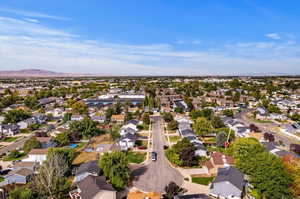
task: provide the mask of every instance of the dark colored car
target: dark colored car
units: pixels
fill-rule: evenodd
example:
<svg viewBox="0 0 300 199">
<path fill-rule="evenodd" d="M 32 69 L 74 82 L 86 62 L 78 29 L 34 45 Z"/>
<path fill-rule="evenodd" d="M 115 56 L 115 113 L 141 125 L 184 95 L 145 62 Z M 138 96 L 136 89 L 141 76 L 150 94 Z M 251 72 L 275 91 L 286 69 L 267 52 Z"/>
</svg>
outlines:
<svg viewBox="0 0 300 199">
<path fill-rule="evenodd" d="M 156 161 L 157 159 L 157 153 L 156 152 L 152 152 L 151 155 L 151 157 L 152 161 Z"/>
</svg>

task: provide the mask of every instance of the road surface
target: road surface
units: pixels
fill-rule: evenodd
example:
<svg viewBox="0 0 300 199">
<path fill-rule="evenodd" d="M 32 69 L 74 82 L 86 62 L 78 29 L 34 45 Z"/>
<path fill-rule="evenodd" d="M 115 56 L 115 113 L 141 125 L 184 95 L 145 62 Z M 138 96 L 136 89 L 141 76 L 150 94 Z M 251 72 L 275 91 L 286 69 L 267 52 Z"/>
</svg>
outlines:
<svg viewBox="0 0 300 199">
<path fill-rule="evenodd" d="M 15 142 L 11 144 L 0 149 L 0 155 L 2 155 L 6 153 L 16 149 L 19 148 L 21 149 L 26 141 L 35 135 L 31 135 L 27 137 L 25 137 L 23 138 L 18 141 Z"/>
<path fill-rule="evenodd" d="M 172 180 L 175 183 L 180 186 L 183 184 L 183 176 L 175 169 L 170 166 L 168 161 L 165 156 L 163 147 L 165 143 L 164 131 L 163 128 L 162 121 L 160 116 L 154 116 L 153 119 L 152 131 L 153 135 L 153 151 L 157 152 L 157 160 L 152 162 L 145 166 L 143 166 L 133 171 L 133 175 L 135 179 L 132 184 L 137 188 L 143 191 L 149 192 L 153 191 L 163 193 L 165 186 L 169 184 Z"/>
</svg>

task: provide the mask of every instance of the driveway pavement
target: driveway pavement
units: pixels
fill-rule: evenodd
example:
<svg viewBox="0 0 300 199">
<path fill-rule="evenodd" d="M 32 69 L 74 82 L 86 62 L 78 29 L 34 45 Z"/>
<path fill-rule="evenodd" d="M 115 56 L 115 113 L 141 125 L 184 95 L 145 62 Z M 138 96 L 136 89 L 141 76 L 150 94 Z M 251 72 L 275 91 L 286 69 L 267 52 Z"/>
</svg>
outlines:
<svg viewBox="0 0 300 199">
<path fill-rule="evenodd" d="M 165 136 L 164 136 L 162 120 L 160 116 L 153 117 L 152 129 L 153 139 L 153 151 L 157 152 L 157 161 L 153 161 L 146 165 L 138 168 L 133 171 L 134 180 L 133 182 L 133 186 L 143 191 L 149 192 L 153 191 L 163 193 L 166 185 L 167 185 L 172 181 L 176 183 L 177 185 L 181 186 L 183 183 L 183 176 L 175 169 L 170 166 L 168 161 L 165 156 L 163 147 L 165 143 Z"/>
</svg>

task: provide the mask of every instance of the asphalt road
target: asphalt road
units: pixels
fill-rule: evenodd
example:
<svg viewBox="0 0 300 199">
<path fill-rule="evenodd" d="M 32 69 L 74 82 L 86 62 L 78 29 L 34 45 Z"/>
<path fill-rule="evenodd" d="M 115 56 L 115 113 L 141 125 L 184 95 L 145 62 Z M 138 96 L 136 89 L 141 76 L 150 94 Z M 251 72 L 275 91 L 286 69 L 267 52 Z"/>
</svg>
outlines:
<svg viewBox="0 0 300 199">
<path fill-rule="evenodd" d="M 165 156 L 163 147 L 165 143 L 164 131 L 163 130 L 162 120 L 160 116 L 154 116 L 153 119 L 152 129 L 153 137 L 153 151 L 157 153 L 157 160 L 152 162 L 133 171 L 133 175 L 135 179 L 132 184 L 137 188 L 143 191 L 151 192 L 152 191 L 156 192 L 163 193 L 165 186 L 169 184 L 172 180 L 175 183 L 180 186 L 183 184 L 183 176 L 175 169 L 170 166 L 168 161 Z"/>
<path fill-rule="evenodd" d="M 254 124 L 264 133 L 267 132 L 272 133 L 277 141 L 281 140 L 284 144 L 284 145 L 288 146 L 293 143 L 297 143 L 297 141 L 295 139 L 293 142 L 293 138 L 288 138 L 288 137 L 273 131 L 271 129 L 275 127 L 278 127 L 278 124 L 274 123 L 260 123 L 249 121 L 246 116 L 246 114 L 252 111 L 253 111 L 253 109 L 250 109 L 243 111 L 235 115 L 235 118 L 243 122 L 247 125 Z"/>
<path fill-rule="evenodd" d="M 0 149 L 0 155 L 2 155 L 6 153 L 16 149 L 18 148 L 22 148 L 25 142 L 33 136 L 32 134 L 31 136 L 25 137 L 16 142 L 13 143 Z"/>
</svg>

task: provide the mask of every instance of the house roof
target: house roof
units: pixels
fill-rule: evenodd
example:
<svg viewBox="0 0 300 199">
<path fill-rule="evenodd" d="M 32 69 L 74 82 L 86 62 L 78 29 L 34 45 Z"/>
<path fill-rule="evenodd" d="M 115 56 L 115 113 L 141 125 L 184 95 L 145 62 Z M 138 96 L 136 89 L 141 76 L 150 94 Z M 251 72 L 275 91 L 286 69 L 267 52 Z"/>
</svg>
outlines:
<svg viewBox="0 0 300 199">
<path fill-rule="evenodd" d="M 139 123 L 139 121 L 135 119 L 131 119 L 133 120 L 129 120 L 127 123 L 127 124 L 131 124 L 129 123 L 136 125 L 140 124 Z"/>
<path fill-rule="evenodd" d="M 203 164 L 209 169 L 213 169 L 214 167 L 214 166 L 211 161 L 211 160 L 207 161 Z"/>
<path fill-rule="evenodd" d="M 212 159 L 214 164 L 217 165 L 223 165 L 224 163 L 223 158 L 223 154 L 219 152 L 215 152 L 211 154 Z"/>
<path fill-rule="evenodd" d="M 112 186 L 112 185 L 107 183 L 105 177 L 103 176 L 92 176 L 90 175 L 84 179 L 83 180 L 78 182 L 77 184 L 80 190 L 81 190 L 80 195 L 82 199 L 92 199 L 98 192 L 102 190 L 109 191 L 115 191 L 115 190 Z"/>
<path fill-rule="evenodd" d="M 213 185 L 214 183 L 223 182 L 229 182 L 233 185 L 240 190 L 243 190 L 244 184 L 245 186 L 244 174 L 234 167 L 227 167 L 225 168 L 220 168 L 218 169 L 218 173 L 214 181 L 213 180 Z"/>
<path fill-rule="evenodd" d="M 147 193 L 145 193 L 138 191 L 134 192 L 130 192 L 127 197 L 127 199 L 144 199 L 148 197 L 148 198 L 155 199 L 159 199 L 161 198 L 161 194 L 153 192 Z"/>
<path fill-rule="evenodd" d="M 124 120 L 125 116 L 120 114 L 118 115 L 112 115 L 111 119 L 114 120 Z"/>
<path fill-rule="evenodd" d="M 98 164 L 98 162 L 96 159 L 95 161 L 91 161 L 81 164 L 79 168 L 76 173 L 76 175 L 79 175 L 86 172 L 91 173 L 95 173 L 100 174 L 101 170 L 101 169 Z"/>
<path fill-rule="evenodd" d="M 43 143 L 44 142 L 50 142 L 52 139 L 52 137 L 36 137 L 36 138 L 38 141 Z"/>
<path fill-rule="evenodd" d="M 32 167 L 36 166 L 36 162 L 26 162 L 20 161 L 22 162 L 16 162 L 14 165 L 15 169 L 17 167 Z"/>
<path fill-rule="evenodd" d="M 203 194 L 189 194 L 191 195 L 187 195 L 175 196 L 174 199 L 213 199 L 207 195 Z"/>
<path fill-rule="evenodd" d="M 18 175 L 25 176 L 25 177 L 33 174 L 33 171 L 29 169 L 25 168 L 22 168 L 18 170 L 14 170 L 8 173 L 10 174 L 7 175 L 16 175 L 14 174 Z"/>
<path fill-rule="evenodd" d="M 31 155 L 38 155 L 47 154 L 48 150 L 49 149 L 33 149 L 28 153 Z"/>
</svg>

